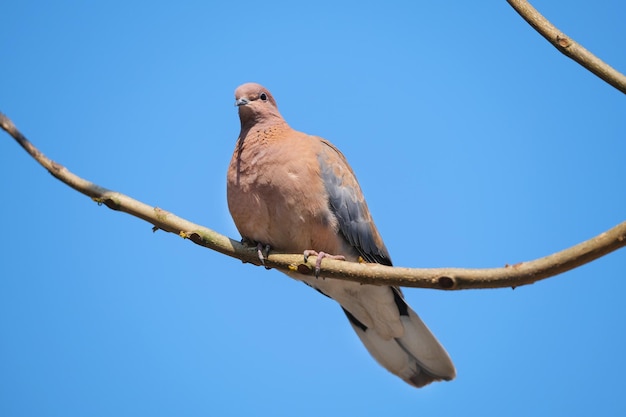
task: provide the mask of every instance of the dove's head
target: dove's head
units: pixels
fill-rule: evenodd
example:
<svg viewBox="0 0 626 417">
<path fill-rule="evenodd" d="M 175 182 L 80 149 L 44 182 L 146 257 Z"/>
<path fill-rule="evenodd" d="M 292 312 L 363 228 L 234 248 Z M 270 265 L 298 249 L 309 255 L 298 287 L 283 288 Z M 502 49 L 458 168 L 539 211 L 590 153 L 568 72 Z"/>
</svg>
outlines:
<svg viewBox="0 0 626 417">
<path fill-rule="evenodd" d="M 247 83 L 238 87 L 235 91 L 235 104 L 238 108 L 240 118 L 242 126 L 252 124 L 282 120 L 282 117 L 278 111 L 275 99 L 265 87 L 255 83 Z"/>
</svg>

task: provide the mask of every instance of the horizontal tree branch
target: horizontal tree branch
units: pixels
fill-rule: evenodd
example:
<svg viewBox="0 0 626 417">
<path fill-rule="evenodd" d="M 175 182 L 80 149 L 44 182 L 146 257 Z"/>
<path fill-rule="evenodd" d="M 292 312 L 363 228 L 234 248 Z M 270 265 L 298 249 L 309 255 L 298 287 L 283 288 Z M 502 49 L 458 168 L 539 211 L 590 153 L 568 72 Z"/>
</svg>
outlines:
<svg viewBox="0 0 626 417">
<path fill-rule="evenodd" d="M 626 221 L 589 240 L 557 253 L 535 260 L 506 266 L 502 268 L 478 269 L 448 268 L 414 268 L 392 267 L 377 264 L 359 263 L 323 259 L 321 271 L 322 276 L 356 281 L 361 283 L 451 290 L 485 288 L 516 287 L 529 284 L 562 273 L 599 258 L 626 245 Z M 157 207 L 150 206 L 121 193 L 109 190 L 75 175 L 62 165 L 51 160 L 36 148 L 15 126 L 6 116 L 0 113 L 0 127 L 8 133 L 35 159 L 55 177 L 76 190 L 113 210 L 121 211 L 144 220 L 154 225 L 153 231 L 159 229 L 176 234 L 197 244 L 252 264 L 260 265 L 256 249 L 170 213 Z M 313 256 L 305 263 L 302 254 L 270 253 L 265 262 L 265 267 L 283 270 L 296 270 L 305 274 L 313 274 L 316 260 Z"/>
<path fill-rule="evenodd" d="M 608 83 L 622 92 L 626 94 L 626 76 L 622 74 L 598 58 L 593 54 L 575 41 L 560 31 L 544 17 L 530 4 L 525 0 L 506 0 L 523 19 L 527 21 L 531 26 L 562 53 L 575 61 Z"/>
</svg>

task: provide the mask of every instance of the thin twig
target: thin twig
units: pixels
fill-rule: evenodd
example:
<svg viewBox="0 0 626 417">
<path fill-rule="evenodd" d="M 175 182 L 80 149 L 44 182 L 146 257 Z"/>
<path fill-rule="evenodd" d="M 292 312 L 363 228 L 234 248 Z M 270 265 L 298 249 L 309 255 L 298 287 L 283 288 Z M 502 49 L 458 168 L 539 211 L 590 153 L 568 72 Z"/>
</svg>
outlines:
<svg viewBox="0 0 626 417">
<path fill-rule="evenodd" d="M 321 272 L 322 276 L 356 281 L 361 283 L 452 290 L 486 288 L 517 287 L 557 275 L 599 258 L 626 245 L 626 221 L 589 240 L 557 253 L 535 260 L 504 267 L 487 269 L 431 268 L 427 269 L 392 267 L 376 264 L 367 264 L 330 260 L 323 260 Z M 124 212 L 153 224 L 155 228 L 174 233 L 195 243 L 243 261 L 260 265 L 256 250 L 205 227 L 193 223 L 157 207 L 153 207 L 120 193 L 103 188 L 72 173 L 68 169 L 46 157 L 21 133 L 7 117 L 0 113 L 0 127 L 10 134 L 24 149 L 56 178 L 97 202 L 115 210 Z M 314 274 L 315 256 L 304 262 L 302 255 L 271 253 L 265 261 L 265 266 L 282 270 L 295 270 L 307 274 Z"/>
<path fill-rule="evenodd" d="M 575 41 L 560 31 L 544 17 L 531 5 L 525 0 L 506 0 L 521 17 L 525 20 L 539 33 L 562 53 L 575 61 L 620 91 L 626 94 L 626 76 L 608 65 Z"/>
</svg>

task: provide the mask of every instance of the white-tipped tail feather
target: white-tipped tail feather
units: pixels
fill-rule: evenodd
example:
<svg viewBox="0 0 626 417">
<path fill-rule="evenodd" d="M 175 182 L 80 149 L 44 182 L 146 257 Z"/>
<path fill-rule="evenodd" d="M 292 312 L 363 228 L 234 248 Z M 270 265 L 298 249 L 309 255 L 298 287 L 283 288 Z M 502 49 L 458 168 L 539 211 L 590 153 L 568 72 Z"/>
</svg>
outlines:
<svg viewBox="0 0 626 417">
<path fill-rule="evenodd" d="M 317 279 L 294 273 L 293 277 L 299 279 L 340 303 L 349 320 L 351 325 L 369 352 L 382 366 L 408 383 L 416 387 L 421 387 L 434 381 L 451 380 L 456 376 L 455 368 L 447 352 L 424 323 L 405 301 L 399 288 L 364 285 L 352 282 L 329 279 Z"/>
<path fill-rule="evenodd" d="M 403 336 L 384 340 L 374 329 L 365 328 L 354 321 L 352 317 L 348 314 L 351 325 L 368 351 L 381 365 L 413 386 L 422 387 L 434 381 L 454 379 L 456 372 L 454 366 L 448 354 L 442 346 L 415 312 L 408 306 L 408 316 L 399 316 L 405 332 Z"/>
</svg>

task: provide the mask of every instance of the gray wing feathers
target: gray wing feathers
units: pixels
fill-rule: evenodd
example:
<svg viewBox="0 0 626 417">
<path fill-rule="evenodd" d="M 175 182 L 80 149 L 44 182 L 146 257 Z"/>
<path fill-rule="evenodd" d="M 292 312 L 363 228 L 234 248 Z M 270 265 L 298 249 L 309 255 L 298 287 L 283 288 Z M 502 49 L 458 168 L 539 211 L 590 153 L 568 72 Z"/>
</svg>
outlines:
<svg viewBox="0 0 626 417">
<path fill-rule="evenodd" d="M 413 386 L 421 387 L 433 381 L 454 379 L 456 369 L 446 351 L 415 312 L 407 305 L 399 288 L 391 287 L 379 287 L 332 280 L 314 280 L 307 277 L 302 280 L 340 303 L 353 328 L 369 352 L 381 365 Z M 330 210 L 336 217 L 340 233 L 365 261 L 393 265 L 388 252 L 374 224 L 356 178 L 340 151 L 323 139 L 322 151 L 317 155 L 321 174 L 328 197 Z"/>
<path fill-rule="evenodd" d="M 358 183 L 353 173 L 345 161 L 344 157 L 338 150 L 328 143 L 324 141 L 322 142 L 327 145 L 318 156 L 318 161 L 320 165 L 320 171 L 329 199 L 330 208 L 337 218 L 340 230 L 345 239 L 351 244 L 366 261 L 388 265 L 392 264 L 389 254 L 375 227 Z"/>
</svg>

